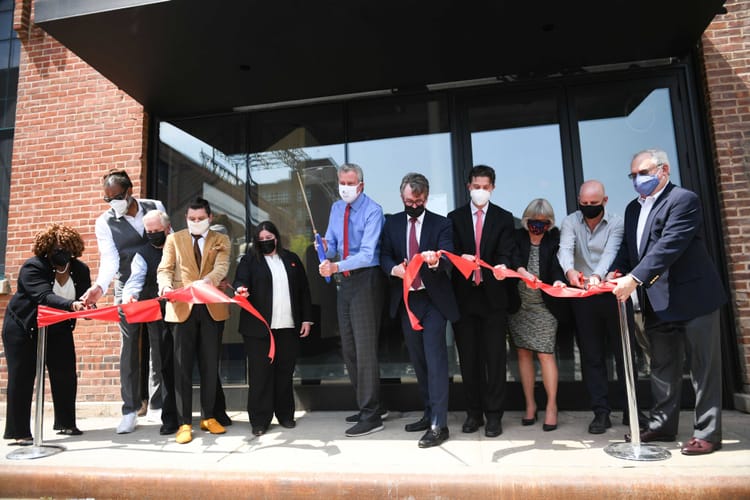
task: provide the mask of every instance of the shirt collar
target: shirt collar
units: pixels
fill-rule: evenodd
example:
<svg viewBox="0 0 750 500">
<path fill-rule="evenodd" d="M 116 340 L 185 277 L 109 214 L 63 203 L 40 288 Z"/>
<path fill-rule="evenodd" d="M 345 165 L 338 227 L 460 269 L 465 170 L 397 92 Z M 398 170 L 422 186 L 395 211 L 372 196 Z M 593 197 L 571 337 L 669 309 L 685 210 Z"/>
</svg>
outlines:
<svg viewBox="0 0 750 500">
<path fill-rule="evenodd" d="M 471 211 L 473 216 L 480 210 L 480 208 L 476 206 L 473 202 L 470 202 Z M 490 202 L 487 202 L 481 209 L 483 212 L 483 215 L 486 215 L 489 207 Z"/>
<path fill-rule="evenodd" d="M 426 212 L 426 208 L 425 210 L 418 218 L 417 216 L 417 220 L 420 225 L 423 223 Z M 410 223 L 412 217 L 405 213 L 406 219 L 407 219 L 407 223 Z"/>
<path fill-rule="evenodd" d="M 669 183 L 666 183 L 660 190 L 655 193 L 645 197 L 646 198 L 639 196 L 637 199 L 642 206 L 651 200 L 650 203 L 653 204 L 662 194 L 666 188 Z"/>
</svg>

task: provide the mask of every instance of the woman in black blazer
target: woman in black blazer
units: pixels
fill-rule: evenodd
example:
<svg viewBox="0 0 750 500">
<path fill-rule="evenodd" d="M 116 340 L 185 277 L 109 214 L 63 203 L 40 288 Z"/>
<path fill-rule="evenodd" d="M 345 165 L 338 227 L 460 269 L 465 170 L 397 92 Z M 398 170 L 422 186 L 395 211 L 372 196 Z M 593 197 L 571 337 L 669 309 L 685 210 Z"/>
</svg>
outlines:
<svg viewBox="0 0 750 500">
<path fill-rule="evenodd" d="M 238 266 L 233 286 L 238 294 L 247 297 L 271 327 L 276 345 L 276 354 L 273 363 L 267 357 L 270 341 L 267 329 L 263 323 L 245 311 L 241 312 L 239 330 L 243 337 L 249 369 L 248 411 L 253 434 L 259 436 L 267 431 L 274 413 L 281 427 L 291 428 L 295 426 L 294 413 L 295 409 L 292 378 L 300 348 L 299 338 L 308 336 L 312 325 L 312 309 L 309 287 L 304 267 L 297 255 L 281 247 L 279 231 L 271 221 L 263 221 L 256 227 L 252 240 L 252 247 L 242 258 Z"/>
<path fill-rule="evenodd" d="M 551 431 L 557 428 L 557 407 L 556 398 L 558 382 L 558 373 L 555 355 L 556 331 L 567 304 L 537 289 L 528 288 L 524 282 L 519 281 L 510 291 L 514 307 L 509 318 L 511 340 L 517 350 L 519 371 L 526 402 L 526 414 L 522 421 L 522 425 L 533 425 L 536 421 L 537 406 L 534 397 L 535 370 L 533 357 L 535 352 L 540 362 L 543 384 L 547 393 L 547 402 L 543 430 Z M 554 227 L 554 212 L 548 201 L 543 199 L 535 199 L 525 209 L 521 223 L 522 227 L 513 232 L 517 252 L 514 258 L 518 272 L 530 279 L 538 279 L 545 283 L 563 287 L 564 275 L 556 256 L 559 243 L 559 230 Z"/>
<path fill-rule="evenodd" d="M 37 326 L 37 308 L 39 304 L 67 311 L 77 311 L 85 308 L 84 303 L 78 299 L 91 285 L 89 266 L 78 260 L 84 249 L 82 238 L 74 229 L 60 224 L 54 224 L 35 236 L 33 248 L 34 257 L 27 260 L 20 269 L 17 284 L 17 291 L 8 303 L 3 324 L 2 337 L 8 368 L 8 374 L 5 439 L 16 439 L 12 444 L 27 445 L 33 444 L 30 427 L 31 407 L 36 370 L 36 360 L 38 331 Z M 82 432 L 76 427 L 75 402 L 77 388 L 76 359 L 73 335 L 76 320 L 66 320 L 47 327 L 47 357 L 46 361 L 54 407 L 55 418 L 53 428 L 66 435 L 78 435 Z"/>
</svg>

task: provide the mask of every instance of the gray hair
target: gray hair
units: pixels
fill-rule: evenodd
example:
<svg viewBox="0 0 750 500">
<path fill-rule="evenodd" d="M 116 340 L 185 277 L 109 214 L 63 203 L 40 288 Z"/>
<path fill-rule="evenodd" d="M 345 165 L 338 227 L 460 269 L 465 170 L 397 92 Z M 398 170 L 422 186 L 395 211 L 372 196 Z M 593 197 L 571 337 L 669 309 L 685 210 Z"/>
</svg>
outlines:
<svg viewBox="0 0 750 500">
<path fill-rule="evenodd" d="M 542 216 L 550 221 L 550 227 L 555 226 L 555 218 L 553 209 L 550 203 L 546 199 L 538 198 L 530 202 L 524 211 L 521 221 L 522 227 L 528 230 L 528 221 L 538 216 Z"/>
<path fill-rule="evenodd" d="M 666 152 L 660 149 L 653 148 L 640 151 L 634 155 L 631 161 L 642 155 L 647 155 L 655 162 L 656 166 L 660 166 L 665 164 L 669 165 L 670 163 L 668 156 Z"/>
<path fill-rule="evenodd" d="M 429 181 L 424 175 L 412 172 L 406 174 L 403 178 L 400 187 L 401 194 L 403 194 L 404 190 L 407 185 L 411 188 L 413 193 L 417 195 L 423 194 L 428 195 L 429 193 Z"/>
<path fill-rule="evenodd" d="M 338 169 L 338 174 L 347 173 L 352 171 L 356 172 L 359 182 L 363 182 L 364 178 L 362 169 L 359 165 L 351 163 L 346 163 L 341 165 Z"/>
<path fill-rule="evenodd" d="M 143 217 L 144 224 L 148 220 L 154 219 L 158 218 L 162 226 L 166 228 L 170 223 L 170 218 L 165 212 L 158 210 L 149 210 Z"/>
</svg>

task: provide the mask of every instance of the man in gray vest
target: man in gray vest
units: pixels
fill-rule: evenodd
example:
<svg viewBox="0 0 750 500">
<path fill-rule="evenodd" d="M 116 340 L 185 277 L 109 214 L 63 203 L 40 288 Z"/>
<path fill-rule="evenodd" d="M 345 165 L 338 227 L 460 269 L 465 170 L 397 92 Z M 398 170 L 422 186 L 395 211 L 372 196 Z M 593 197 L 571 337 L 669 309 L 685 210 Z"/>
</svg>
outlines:
<svg viewBox="0 0 750 500">
<path fill-rule="evenodd" d="M 150 210 L 159 210 L 166 213 L 164 205 L 159 200 L 135 199 L 132 194 L 132 183 L 125 170 L 113 170 L 103 177 L 104 200 L 111 208 L 98 217 L 95 224 L 95 231 L 100 257 L 98 276 L 94 284 L 81 298 L 87 306 L 92 306 L 103 296 L 114 279 L 115 304 L 122 304 L 122 288 L 130 275 L 133 256 L 148 241 L 145 231 L 143 217 Z M 141 406 L 139 345 L 140 331 L 140 324 L 128 324 L 122 316 L 119 325 L 121 333 L 120 376 L 123 418 L 115 431 L 119 434 L 134 432 L 137 421 L 137 412 Z"/>
</svg>

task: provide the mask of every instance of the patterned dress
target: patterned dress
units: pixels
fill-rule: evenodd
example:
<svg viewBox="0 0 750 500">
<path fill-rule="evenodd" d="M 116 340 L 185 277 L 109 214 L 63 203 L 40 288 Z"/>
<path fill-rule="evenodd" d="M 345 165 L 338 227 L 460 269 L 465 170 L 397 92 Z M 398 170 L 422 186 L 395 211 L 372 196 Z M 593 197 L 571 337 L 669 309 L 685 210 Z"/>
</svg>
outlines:
<svg viewBox="0 0 750 500">
<path fill-rule="evenodd" d="M 509 316 L 509 326 L 512 343 L 518 348 L 545 353 L 554 353 L 556 339 L 557 321 L 544 304 L 541 290 L 528 288 L 524 282 L 519 280 L 518 287 L 521 303 L 519 311 Z M 530 248 L 529 259 L 526 269 L 534 275 L 539 275 L 539 246 L 532 244 Z"/>
</svg>

